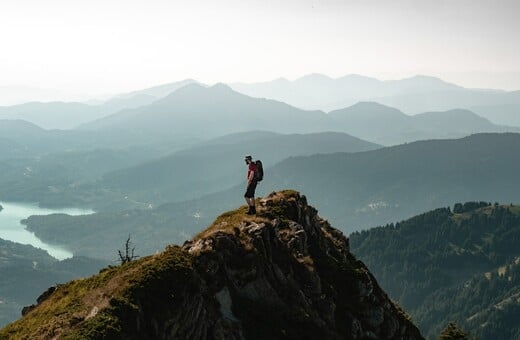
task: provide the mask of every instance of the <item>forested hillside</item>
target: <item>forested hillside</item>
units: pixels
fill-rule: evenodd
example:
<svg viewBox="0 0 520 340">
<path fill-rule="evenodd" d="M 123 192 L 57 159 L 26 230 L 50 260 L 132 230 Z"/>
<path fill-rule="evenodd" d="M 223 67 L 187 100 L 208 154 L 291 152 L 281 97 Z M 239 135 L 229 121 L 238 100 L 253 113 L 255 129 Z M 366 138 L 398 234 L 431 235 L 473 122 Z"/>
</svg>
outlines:
<svg viewBox="0 0 520 340">
<path fill-rule="evenodd" d="M 372 270 L 384 289 L 408 310 L 425 335 L 433 339 L 449 321 L 455 321 L 465 329 L 469 330 L 481 339 L 517 339 L 520 335 L 520 231 L 520 206 L 481 202 L 471 202 L 463 204 L 456 204 L 453 209 L 441 208 L 417 216 L 405 221 L 351 234 L 350 243 L 354 253 Z"/>
</svg>

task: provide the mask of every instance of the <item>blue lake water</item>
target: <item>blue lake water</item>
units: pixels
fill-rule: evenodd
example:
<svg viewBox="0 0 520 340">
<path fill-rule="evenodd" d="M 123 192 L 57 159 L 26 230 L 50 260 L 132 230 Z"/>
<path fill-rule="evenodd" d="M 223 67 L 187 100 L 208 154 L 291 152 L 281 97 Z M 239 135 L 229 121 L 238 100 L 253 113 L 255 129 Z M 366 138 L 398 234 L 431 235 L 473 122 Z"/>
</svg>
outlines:
<svg viewBox="0 0 520 340">
<path fill-rule="evenodd" d="M 47 251 L 52 256 L 61 260 L 72 257 L 72 252 L 63 247 L 49 244 L 43 242 L 32 233 L 25 229 L 25 226 L 20 223 L 20 221 L 32 215 L 46 215 L 56 213 L 63 213 L 71 215 L 81 215 L 94 213 L 92 210 L 72 208 L 51 209 L 41 208 L 36 204 L 12 202 L 0 202 L 4 209 L 0 213 L 0 238 L 2 239 L 24 244 L 28 244 Z"/>
</svg>

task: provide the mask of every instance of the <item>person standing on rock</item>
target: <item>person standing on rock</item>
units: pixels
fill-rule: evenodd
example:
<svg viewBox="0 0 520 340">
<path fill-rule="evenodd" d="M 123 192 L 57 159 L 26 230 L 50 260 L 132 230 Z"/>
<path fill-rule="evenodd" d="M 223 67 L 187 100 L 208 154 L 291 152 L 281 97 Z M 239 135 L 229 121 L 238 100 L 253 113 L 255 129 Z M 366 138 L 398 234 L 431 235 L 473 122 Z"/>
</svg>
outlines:
<svg viewBox="0 0 520 340">
<path fill-rule="evenodd" d="M 256 177 L 257 167 L 255 163 L 252 159 L 252 155 L 245 155 L 245 161 L 248 166 L 247 177 L 247 184 L 246 191 L 244 195 L 247 204 L 249 208 L 247 214 L 250 215 L 256 214 L 255 200 L 254 195 L 255 197 L 255 190 L 257 185 L 257 181 Z"/>
</svg>

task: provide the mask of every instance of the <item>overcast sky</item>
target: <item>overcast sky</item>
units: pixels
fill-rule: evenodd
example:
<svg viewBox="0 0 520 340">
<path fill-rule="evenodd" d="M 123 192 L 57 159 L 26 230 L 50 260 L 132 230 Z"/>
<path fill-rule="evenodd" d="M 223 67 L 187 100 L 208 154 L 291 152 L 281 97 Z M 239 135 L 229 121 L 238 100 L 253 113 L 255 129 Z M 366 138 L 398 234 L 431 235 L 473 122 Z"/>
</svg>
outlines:
<svg viewBox="0 0 520 340">
<path fill-rule="evenodd" d="M 208 83 L 221 82 L 256 82 L 282 77 L 294 79 L 309 73 L 323 73 L 333 77 L 354 73 L 385 79 L 396 79 L 421 74 L 433 75 L 468 87 L 520 89 L 520 1 L 482 0 L 361 0 L 357 1 L 279 0 L 179 1 L 165 0 L 0 0 L 0 87 L 19 85 L 54 89 L 69 93 L 96 95 L 121 92 L 189 78 Z"/>
</svg>

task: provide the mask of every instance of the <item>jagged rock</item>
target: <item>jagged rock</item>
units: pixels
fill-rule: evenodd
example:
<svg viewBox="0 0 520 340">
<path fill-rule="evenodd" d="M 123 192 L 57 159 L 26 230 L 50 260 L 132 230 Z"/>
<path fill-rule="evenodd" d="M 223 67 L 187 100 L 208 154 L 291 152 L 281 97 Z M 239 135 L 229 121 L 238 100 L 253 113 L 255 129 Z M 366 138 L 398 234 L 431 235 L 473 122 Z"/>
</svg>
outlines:
<svg viewBox="0 0 520 340">
<path fill-rule="evenodd" d="M 22 316 L 24 316 L 32 310 L 38 305 L 49 298 L 54 291 L 59 287 L 59 285 L 55 285 L 50 287 L 37 298 L 37 304 L 31 304 L 33 305 L 23 307 L 23 308 L 21 312 Z"/>
<path fill-rule="evenodd" d="M 368 269 L 349 252 L 348 239 L 318 216 L 316 209 L 308 205 L 305 197 L 294 191 L 286 191 L 271 194 L 260 202 L 257 216 L 245 216 L 245 208 L 223 214 L 207 229 L 181 247 L 171 246 L 165 252 L 101 272 L 98 276 L 62 286 L 26 314 L 24 318 L 0 331 L 0 338 L 6 334 L 39 339 L 50 335 L 94 339 L 363 339 L 422 339 L 420 332 L 380 288 Z M 73 312 L 52 310 L 53 304 L 62 306 L 64 299 L 74 300 L 83 306 L 74 305 Z M 30 321 L 31 317 L 39 319 L 47 313 L 49 319 L 35 327 Z"/>
</svg>

